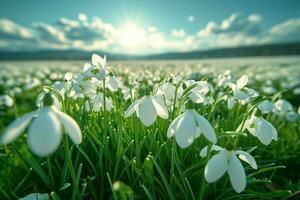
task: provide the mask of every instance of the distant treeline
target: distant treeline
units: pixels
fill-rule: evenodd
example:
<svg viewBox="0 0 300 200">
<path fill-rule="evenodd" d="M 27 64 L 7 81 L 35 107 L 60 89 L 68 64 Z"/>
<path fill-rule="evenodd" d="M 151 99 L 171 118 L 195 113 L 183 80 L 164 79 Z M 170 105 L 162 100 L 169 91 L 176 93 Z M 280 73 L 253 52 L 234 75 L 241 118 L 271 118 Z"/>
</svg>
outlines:
<svg viewBox="0 0 300 200">
<path fill-rule="evenodd" d="M 100 55 L 107 55 L 110 60 L 157 60 L 180 59 L 190 59 L 213 58 L 240 57 L 259 56 L 271 56 L 294 55 L 300 55 L 300 42 L 297 43 L 277 44 L 258 45 L 252 46 L 247 46 L 226 48 L 222 48 L 207 50 L 203 50 L 187 52 L 174 52 L 159 54 L 139 56 L 135 55 L 115 54 L 106 53 L 102 51 L 93 51 L 93 52 L 78 50 L 47 50 L 31 52 L 0 52 L 0 60 L 74 60 L 89 59 L 94 52 Z"/>
</svg>

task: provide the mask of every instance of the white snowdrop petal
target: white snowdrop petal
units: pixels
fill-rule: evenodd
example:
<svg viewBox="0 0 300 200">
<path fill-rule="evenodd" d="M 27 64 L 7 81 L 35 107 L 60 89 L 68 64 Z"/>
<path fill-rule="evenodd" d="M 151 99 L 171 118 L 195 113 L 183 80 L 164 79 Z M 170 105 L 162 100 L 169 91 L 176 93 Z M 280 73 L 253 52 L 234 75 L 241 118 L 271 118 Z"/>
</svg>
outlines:
<svg viewBox="0 0 300 200">
<path fill-rule="evenodd" d="M 137 109 L 137 116 L 141 119 L 142 123 L 146 126 L 149 126 L 154 123 L 157 117 L 157 113 L 154 105 L 153 104 L 153 100 L 152 102 L 151 97 L 147 96 L 139 103 L 139 105 Z"/>
<path fill-rule="evenodd" d="M 31 193 L 33 194 L 30 194 L 20 199 L 21 200 L 49 200 L 50 198 L 48 194 L 35 193 Z"/>
<path fill-rule="evenodd" d="M 178 122 L 177 129 L 177 133 L 176 131 L 175 138 L 177 143 L 181 148 L 185 148 L 189 146 L 193 143 L 196 130 L 196 124 L 192 111 L 188 110 L 183 114 L 183 115 Z"/>
<path fill-rule="evenodd" d="M 167 132 L 167 137 L 169 138 L 173 137 L 176 133 L 179 120 L 181 119 L 182 115 L 181 115 L 176 118 L 175 119 L 170 125 Z"/>
<path fill-rule="evenodd" d="M 255 127 L 255 131 L 258 139 L 265 145 L 267 145 L 271 143 L 273 136 L 273 126 L 268 122 L 262 118 L 259 118 L 256 122 Z"/>
<path fill-rule="evenodd" d="M 112 107 L 113 107 L 112 102 L 108 97 L 105 97 L 106 105 L 106 109 L 107 111 L 111 111 Z"/>
<path fill-rule="evenodd" d="M 175 86 L 171 83 L 167 83 L 165 87 L 164 88 L 165 94 L 167 99 L 169 100 L 173 100 L 175 97 Z"/>
<path fill-rule="evenodd" d="M 248 80 L 248 76 L 246 75 L 244 75 L 238 79 L 237 82 L 237 88 L 242 88 L 247 85 Z"/>
<path fill-rule="evenodd" d="M 204 146 L 206 147 L 202 148 L 202 150 L 201 150 L 199 155 L 201 156 L 199 157 L 203 157 L 202 158 L 207 156 L 208 146 Z M 217 145 L 212 145 L 211 150 L 211 151 L 216 150 L 214 151 L 219 151 L 223 149 L 223 148 Z"/>
<path fill-rule="evenodd" d="M 261 110 L 262 113 L 267 113 L 271 112 L 274 108 L 273 103 L 271 101 L 265 100 L 259 104 L 258 105 L 257 107 Z"/>
<path fill-rule="evenodd" d="M 238 193 L 242 192 L 245 189 L 246 185 L 246 177 L 244 169 L 241 163 L 238 159 L 234 153 L 229 161 L 228 169 L 228 173 L 230 178 L 231 183 L 235 191 Z"/>
<path fill-rule="evenodd" d="M 43 108 L 39 111 L 38 116 L 32 123 L 28 131 L 28 137 L 27 139 L 29 147 L 32 151 L 35 154 L 39 156 L 46 156 L 54 152 L 58 147 L 61 141 L 62 137 L 60 123 L 55 114 L 51 109 L 47 107 L 48 108 Z"/>
<path fill-rule="evenodd" d="M 91 67 L 91 64 L 89 63 L 85 63 L 83 68 L 85 72 L 86 71 Z"/>
<path fill-rule="evenodd" d="M 189 98 L 195 103 L 203 103 L 205 100 L 205 96 L 202 94 L 198 92 L 192 92 L 191 94 L 190 92 Z"/>
<path fill-rule="evenodd" d="M 99 69 L 95 67 L 97 66 L 93 66 L 87 63 L 87 64 L 84 65 L 84 70 L 81 74 L 87 77 L 94 77 L 95 75 L 95 74 L 91 72 L 95 69 Z"/>
<path fill-rule="evenodd" d="M 234 97 L 229 97 L 227 101 L 227 106 L 230 111 L 234 106 L 235 104 L 235 100 Z"/>
<path fill-rule="evenodd" d="M 252 156 L 247 152 L 241 150 L 237 150 L 236 153 L 239 154 L 239 158 L 244 161 L 248 163 L 253 169 L 257 169 L 257 164 L 253 156 Z"/>
<path fill-rule="evenodd" d="M 141 100 L 138 100 L 136 101 L 129 106 L 128 108 L 124 113 L 124 117 L 127 118 L 133 114 L 136 110 Z"/>
<path fill-rule="evenodd" d="M 234 93 L 234 97 L 239 100 L 244 100 L 249 97 L 247 94 L 239 89 L 237 89 Z"/>
<path fill-rule="evenodd" d="M 104 67 L 102 68 L 106 67 L 106 56 L 103 57 L 103 58 L 96 54 L 93 54 L 92 57 L 92 61 L 93 65 L 95 65 L 99 67 Z"/>
<path fill-rule="evenodd" d="M 204 173 L 206 181 L 210 183 L 214 182 L 224 175 L 228 168 L 228 162 L 226 152 L 227 151 L 223 150 L 218 154 L 214 155 L 208 162 L 205 168 Z"/>
<path fill-rule="evenodd" d="M 116 78 L 112 76 L 113 77 L 109 77 L 107 82 L 108 88 L 112 91 L 117 91 L 119 86 L 118 82 Z"/>
<path fill-rule="evenodd" d="M 168 111 L 165 105 L 161 104 L 157 101 L 155 97 L 152 98 L 152 99 L 154 107 L 155 107 L 158 117 L 159 116 L 164 119 L 168 119 Z"/>
<path fill-rule="evenodd" d="M 2 136 L 1 137 L 1 143 L 3 144 L 7 144 L 11 142 L 21 135 L 31 121 L 34 116 L 35 116 L 37 112 L 31 112 L 27 114 L 26 114 L 12 122 L 5 130 Z"/>
<path fill-rule="evenodd" d="M 103 80 L 105 78 L 106 74 L 106 70 L 104 68 L 100 68 L 99 71 L 95 76 L 98 80 Z"/>
<path fill-rule="evenodd" d="M 208 121 L 203 117 L 196 112 L 194 111 L 193 113 L 198 124 L 198 129 L 210 142 L 215 143 L 217 142 L 217 138 L 215 133 L 212 127 Z"/>
<path fill-rule="evenodd" d="M 65 130 L 67 135 L 70 137 L 74 144 L 80 144 L 82 140 L 82 136 L 80 128 L 76 121 L 72 118 L 66 114 L 58 110 L 56 110 L 55 113 L 58 119 L 59 119 Z"/>
<path fill-rule="evenodd" d="M 276 129 L 271 123 L 270 126 L 271 124 L 272 134 L 273 135 L 272 139 L 276 141 L 278 140 L 278 134 Z"/>
</svg>

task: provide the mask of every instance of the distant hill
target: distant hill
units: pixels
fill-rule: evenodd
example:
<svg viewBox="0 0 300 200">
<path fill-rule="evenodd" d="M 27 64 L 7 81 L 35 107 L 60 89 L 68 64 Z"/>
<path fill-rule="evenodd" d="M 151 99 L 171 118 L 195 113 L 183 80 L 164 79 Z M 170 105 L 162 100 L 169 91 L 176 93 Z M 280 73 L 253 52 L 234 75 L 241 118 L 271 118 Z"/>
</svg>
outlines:
<svg viewBox="0 0 300 200">
<path fill-rule="evenodd" d="M 0 52 L 0 60 L 72 60 L 89 59 L 94 52 L 100 55 L 107 55 L 110 60 L 157 60 L 180 59 L 190 59 L 213 58 L 240 57 L 257 56 L 269 56 L 292 55 L 300 55 L 300 42 L 297 43 L 275 44 L 248 46 L 235 47 L 193 51 L 189 52 L 173 52 L 160 54 L 146 55 L 141 56 L 135 55 L 116 54 L 112 54 L 101 51 L 93 51 L 93 52 L 78 50 L 47 50 L 31 52 Z"/>
</svg>

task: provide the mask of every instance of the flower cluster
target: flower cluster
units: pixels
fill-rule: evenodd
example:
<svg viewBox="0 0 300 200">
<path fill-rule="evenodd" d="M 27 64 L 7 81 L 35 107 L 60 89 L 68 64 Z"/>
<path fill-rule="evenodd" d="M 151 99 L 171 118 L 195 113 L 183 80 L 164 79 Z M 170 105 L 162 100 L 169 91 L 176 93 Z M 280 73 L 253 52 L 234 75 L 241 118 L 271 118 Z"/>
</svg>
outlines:
<svg viewBox="0 0 300 200">
<path fill-rule="evenodd" d="M 80 148 L 84 142 L 90 143 L 91 138 L 98 137 L 90 133 L 92 128 L 105 137 L 94 140 L 101 148 L 107 144 L 111 136 L 116 137 L 117 132 L 124 132 L 132 126 L 134 140 L 128 136 L 127 140 L 133 141 L 136 147 L 134 162 L 136 166 L 140 167 L 142 162 L 139 154 L 145 150 L 140 148 L 140 132 L 154 134 L 158 129 L 165 134 L 158 137 L 164 139 L 163 144 L 172 143 L 171 156 L 171 172 L 173 173 L 178 145 L 184 153 L 200 149 L 200 156 L 196 153 L 202 165 L 201 172 L 203 179 L 208 183 L 217 182 L 227 172 L 231 185 L 236 193 L 241 193 L 246 189 L 247 181 L 246 172 L 241 161 L 247 162 L 254 171 L 260 167 L 260 161 L 256 162 L 251 149 L 240 140 L 249 139 L 258 144 L 258 150 L 262 147 L 280 139 L 278 135 L 276 121 L 291 123 L 299 121 L 300 107 L 297 113 L 291 103 L 278 94 L 273 99 L 269 95 L 276 93 L 278 89 L 272 87 L 272 80 L 260 88 L 252 89 L 252 80 L 261 81 L 261 77 L 254 76 L 253 80 L 247 75 L 242 75 L 236 80 L 229 69 L 218 76 L 200 74 L 196 76 L 186 69 L 175 75 L 173 71 L 163 75 L 156 71 L 146 68 L 141 72 L 131 73 L 131 68 L 127 68 L 120 72 L 108 65 L 106 57 L 101 57 L 93 53 L 90 63 L 86 63 L 78 72 L 70 70 L 62 76 L 47 70 L 36 74 L 38 78 L 19 80 L 21 84 L 26 83 L 26 88 L 14 89 L 12 93 L 0 95 L 0 106 L 17 110 L 17 102 L 13 96 L 30 89 L 43 86 L 43 91 L 36 97 L 36 105 L 38 109 L 18 117 L 6 127 L 0 139 L 1 144 L 6 145 L 13 142 L 24 133 L 30 150 L 39 157 L 50 156 L 60 148 L 63 138 L 70 171 L 73 181 L 74 191 L 78 185 L 79 178 L 75 178 L 75 173 L 72 167 L 70 151 L 68 147 L 68 139 L 78 148 L 85 158 L 89 157 Z M 291 87 L 296 94 L 298 83 L 285 83 L 284 87 Z M 47 199 L 47 194 L 33 193 L 24 198 L 30 198 L 36 196 Z M 144 169 L 151 157 L 150 152 L 144 162 Z M 51 73 L 51 78 L 47 81 L 40 81 Z M 129 127 L 119 127 L 119 123 L 127 125 Z M 93 150 L 97 149 L 96 145 L 92 144 Z M 103 154 L 98 154 L 100 161 Z M 122 137 L 118 144 L 124 142 Z M 114 115 L 117 120 L 110 117 Z M 90 166 L 92 161 L 88 158 Z"/>
</svg>

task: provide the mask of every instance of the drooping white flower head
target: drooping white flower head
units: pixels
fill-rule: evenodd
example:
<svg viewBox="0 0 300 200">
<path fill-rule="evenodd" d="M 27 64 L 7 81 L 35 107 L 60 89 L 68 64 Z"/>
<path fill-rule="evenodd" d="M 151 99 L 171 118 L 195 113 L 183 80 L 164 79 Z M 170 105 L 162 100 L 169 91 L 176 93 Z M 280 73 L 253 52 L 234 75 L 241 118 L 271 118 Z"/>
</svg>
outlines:
<svg viewBox="0 0 300 200">
<path fill-rule="evenodd" d="M 84 76 L 92 78 L 93 77 L 99 79 L 97 80 L 102 80 L 105 78 L 106 74 L 106 64 L 107 66 L 106 60 L 106 56 L 104 56 L 104 58 L 101 57 L 96 54 L 93 54 L 92 57 L 92 64 L 88 63 L 87 62 L 84 66 L 84 69 L 82 73 Z"/>
<path fill-rule="evenodd" d="M 276 101 L 274 105 L 274 113 L 276 114 L 280 114 L 284 115 L 289 113 L 290 112 L 294 112 L 293 109 L 293 105 L 292 107 L 291 103 L 286 100 L 282 99 L 280 99 Z"/>
<path fill-rule="evenodd" d="M 109 90 L 113 92 L 117 91 L 118 89 L 122 87 L 122 83 L 115 76 L 111 74 L 112 75 L 107 76 L 106 85 Z"/>
<path fill-rule="evenodd" d="M 0 107 L 4 106 L 7 107 L 12 107 L 14 105 L 14 101 L 9 95 L 5 94 L 6 95 L 0 95 Z"/>
<path fill-rule="evenodd" d="M 5 145 L 13 141 L 23 133 L 25 129 L 29 126 L 28 131 L 27 144 L 28 142 L 29 147 L 33 153 L 39 156 L 46 156 L 54 152 L 58 147 L 61 142 L 62 137 L 63 133 L 62 128 L 64 128 L 65 132 L 75 144 L 80 144 L 82 139 L 81 131 L 78 125 L 75 120 L 66 114 L 60 111 L 54 106 L 44 106 L 37 110 L 26 114 L 12 122 L 5 130 L 0 139 L 1 143 Z M 45 98 L 48 99 L 48 97 Z"/>
<path fill-rule="evenodd" d="M 158 87 L 157 92 L 158 95 L 163 95 L 165 97 L 166 101 L 166 103 L 168 106 L 173 105 L 175 97 L 176 89 L 175 84 L 174 86 L 173 80 L 171 77 L 168 82 L 164 83 Z M 179 87 L 177 91 L 176 98 L 176 102 L 181 96 L 183 91 L 181 87 Z"/>
<path fill-rule="evenodd" d="M 242 76 L 237 80 L 236 84 L 232 83 L 229 83 L 228 86 L 232 89 L 233 93 L 233 96 L 235 99 L 242 100 L 246 99 L 248 96 L 244 91 L 243 93 L 242 89 L 247 85 L 248 81 L 248 76 L 246 75 L 244 75 Z"/>
<path fill-rule="evenodd" d="M 34 193 L 32 193 L 20 199 L 21 200 L 50 200 L 50 198 L 48 194 Z"/>
<path fill-rule="evenodd" d="M 175 136 L 175 139 L 177 143 L 181 148 L 185 148 L 191 145 L 194 141 L 197 137 L 198 138 L 202 133 L 206 139 L 213 143 L 217 143 L 217 139 L 214 131 L 212 127 L 208 121 L 202 116 L 199 114 L 193 109 L 187 109 L 184 113 L 177 117 L 170 125 L 167 133 L 167 137 L 170 138 Z"/>
<path fill-rule="evenodd" d="M 112 107 L 112 102 L 109 98 L 104 96 L 103 93 L 98 93 L 94 95 L 92 95 L 89 97 L 91 101 L 92 110 L 98 112 L 99 112 L 99 111 L 104 109 L 104 100 L 105 98 L 105 103 L 106 109 L 107 111 L 111 111 L 111 110 L 113 106 Z"/>
<path fill-rule="evenodd" d="M 195 103 L 209 104 L 210 102 L 210 100 L 208 96 L 207 98 L 207 94 L 214 91 L 214 89 L 212 85 L 206 81 L 197 81 L 197 82 L 193 80 L 189 80 L 185 82 L 186 86 L 189 87 L 194 84 L 196 84 L 196 87 L 195 87 L 191 90 L 189 94 L 189 98 Z"/>
<path fill-rule="evenodd" d="M 79 94 L 81 93 L 91 95 L 89 94 L 94 94 L 96 93 L 96 89 L 99 84 L 100 84 L 98 80 L 97 79 L 92 77 L 92 78 L 84 76 L 85 75 L 79 74 L 75 74 L 72 81 L 72 88 L 75 92 Z"/>
<path fill-rule="evenodd" d="M 123 98 L 125 101 L 131 98 L 131 91 L 133 96 L 134 96 L 135 90 L 133 89 L 130 90 L 129 88 L 123 86 L 122 90 Z"/>
<path fill-rule="evenodd" d="M 266 100 L 262 101 L 261 103 L 259 103 L 257 107 L 258 107 L 263 114 L 265 114 L 271 112 L 274 108 L 274 106 L 272 102 L 268 100 Z"/>
<path fill-rule="evenodd" d="M 149 126 L 153 124 L 155 121 L 157 117 L 157 115 L 164 119 L 168 119 L 168 111 L 162 100 L 159 98 L 160 97 L 147 95 L 142 98 L 138 100 L 131 104 L 125 112 L 124 114 L 125 118 L 127 118 L 133 114 L 135 111 L 137 115 L 145 126 Z"/>
<path fill-rule="evenodd" d="M 217 81 L 217 83 L 218 81 L 217 86 L 221 87 L 219 86 L 224 86 L 231 82 L 232 81 L 231 72 L 230 70 L 226 70 L 224 73 L 224 74 L 218 76 Z"/>
<path fill-rule="evenodd" d="M 251 119 L 246 120 L 245 124 L 245 128 L 254 136 L 258 138 L 260 142 L 261 142 L 265 145 L 266 145 L 270 144 L 272 140 L 278 141 L 278 135 L 277 131 L 273 125 L 262 117 L 258 117 L 254 115 L 253 115 L 249 118 Z"/>
<path fill-rule="evenodd" d="M 244 168 L 239 159 L 240 159 L 248 163 L 253 169 L 257 169 L 257 165 L 255 159 L 247 152 L 240 150 L 235 151 L 233 150 L 228 150 L 219 146 L 213 145 L 211 150 L 220 151 L 210 159 L 207 164 L 204 171 L 204 175 L 207 182 L 211 183 L 217 181 L 221 177 L 227 172 L 229 176 L 231 184 L 236 192 L 239 193 L 245 189 L 246 185 L 246 176 Z M 207 154 L 207 146 L 201 150 L 200 155 L 201 157 L 205 157 Z"/>
<path fill-rule="evenodd" d="M 232 89 L 233 93 L 232 97 L 230 94 L 227 100 L 227 106 L 230 111 L 234 106 L 236 102 L 238 102 L 243 105 L 250 102 L 251 98 L 255 98 L 255 97 L 259 96 L 259 93 L 253 89 L 245 87 L 247 85 L 248 81 L 248 77 L 247 75 L 243 75 L 238 79 L 236 83 L 227 83 L 228 86 Z"/>
</svg>

